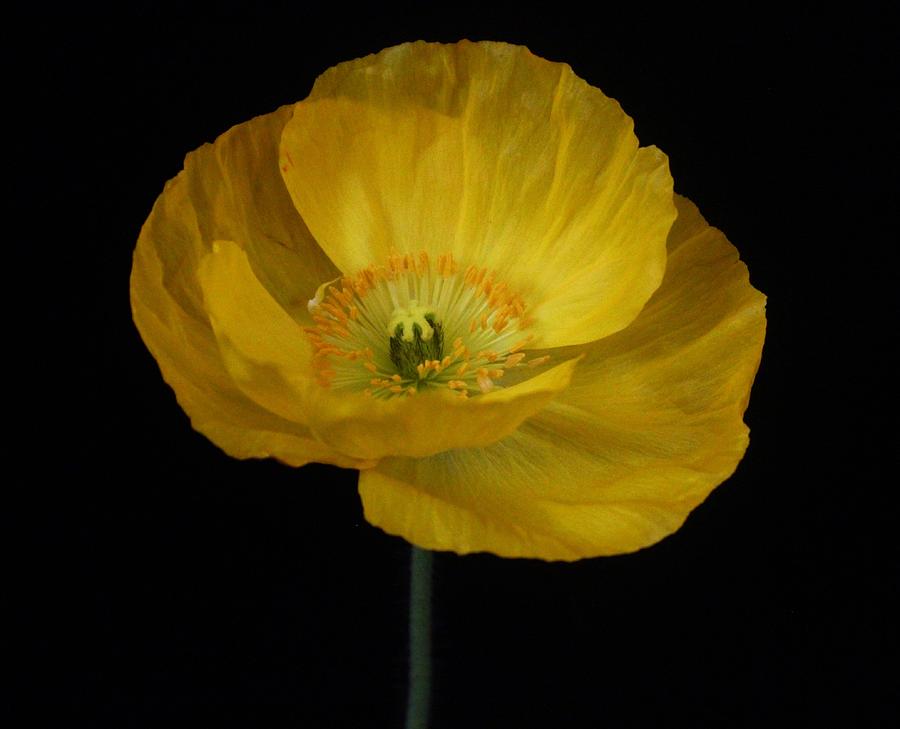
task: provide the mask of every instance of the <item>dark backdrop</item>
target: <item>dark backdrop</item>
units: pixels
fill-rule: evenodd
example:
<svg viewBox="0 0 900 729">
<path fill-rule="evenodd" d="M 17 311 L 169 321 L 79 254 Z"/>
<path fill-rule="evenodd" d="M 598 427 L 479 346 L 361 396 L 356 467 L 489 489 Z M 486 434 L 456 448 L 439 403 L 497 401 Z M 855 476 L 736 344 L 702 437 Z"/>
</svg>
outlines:
<svg viewBox="0 0 900 729">
<path fill-rule="evenodd" d="M 6 288 L 15 296 L 10 323 L 26 322 L 22 338 L 28 377 L 9 381 L 10 401 L 26 396 L 7 470 L 29 506 L 4 511 L 12 542 L 5 599 L 14 609 L 8 637 L 24 648 L 8 706 L 27 708 L 16 726 L 115 727 L 209 726 L 300 727 L 397 727 L 403 722 L 408 545 L 365 524 L 355 490 L 356 472 L 315 465 L 296 470 L 269 461 L 232 461 L 191 428 L 130 321 L 128 282 L 133 242 L 164 182 L 179 172 L 185 154 L 239 122 L 306 96 L 317 74 L 334 64 L 407 40 L 495 39 L 528 45 L 537 55 L 571 64 L 576 73 L 623 103 L 643 144 L 656 144 L 668 154 L 676 184 L 738 246 L 754 285 L 769 296 L 767 341 L 746 419 L 752 431 L 750 449 L 734 477 L 717 489 L 676 534 L 639 554 L 567 564 L 438 554 L 435 567 L 434 729 L 495 727 L 820 726 L 884 725 L 896 713 L 896 526 L 889 500 L 896 449 L 890 399 L 896 369 L 887 349 L 896 339 L 892 257 L 896 239 L 895 129 L 887 99 L 895 93 L 893 33 L 880 9 L 822 18 L 813 8 L 786 14 L 733 5 L 727 13 L 573 11 L 554 3 L 532 11 L 518 5 L 309 9 L 295 3 L 252 12 L 234 2 L 198 14 L 154 7 L 128 15 L 30 16 L 4 29 L 18 131 L 7 137 L 14 218 L 22 229 L 6 247 L 29 258 L 22 274 L 8 272 Z"/>
</svg>

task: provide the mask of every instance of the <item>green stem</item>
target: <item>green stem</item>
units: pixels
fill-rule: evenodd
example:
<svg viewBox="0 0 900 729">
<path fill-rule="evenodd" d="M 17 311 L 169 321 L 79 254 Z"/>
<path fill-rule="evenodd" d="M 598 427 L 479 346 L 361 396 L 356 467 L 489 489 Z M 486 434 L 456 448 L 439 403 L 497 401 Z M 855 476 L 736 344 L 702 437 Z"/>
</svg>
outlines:
<svg viewBox="0 0 900 729">
<path fill-rule="evenodd" d="M 409 690 L 406 716 L 405 729 L 427 729 L 429 709 L 431 677 L 431 580 L 433 557 L 432 552 L 413 546 L 411 554 L 411 576 L 409 614 Z"/>
</svg>

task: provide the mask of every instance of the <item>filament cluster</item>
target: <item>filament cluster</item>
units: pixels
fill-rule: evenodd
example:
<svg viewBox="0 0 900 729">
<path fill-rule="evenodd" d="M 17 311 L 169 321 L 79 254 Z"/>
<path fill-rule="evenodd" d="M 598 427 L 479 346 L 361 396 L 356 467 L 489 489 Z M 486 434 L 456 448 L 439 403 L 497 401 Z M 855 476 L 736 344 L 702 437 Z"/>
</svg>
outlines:
<svg viewBox="0 0 900 729">
<path fill-rule="evenodd" d="M 314 360 L 317 381 L 327 388 L 361 391 L 372 397 L 410 396 L 427 387 L 447 388 L 463 398 L 497 389 L 508 369 L 540 365 L 550 359 L 546 356 L 527 360 L 525 350 L 534 337 L 526 331 L 531 323 L 524 300 L 486 269 L 471 265 L 462 269 L 451 254 L 439 255 L 434 265 L 425 251 L 414 254 L 391 254 L 385 263 L 371 265 L 356 273 L 322 285 L 309 305 L 314 326 L 304 328 L 316 348 Z"/>
</svg>

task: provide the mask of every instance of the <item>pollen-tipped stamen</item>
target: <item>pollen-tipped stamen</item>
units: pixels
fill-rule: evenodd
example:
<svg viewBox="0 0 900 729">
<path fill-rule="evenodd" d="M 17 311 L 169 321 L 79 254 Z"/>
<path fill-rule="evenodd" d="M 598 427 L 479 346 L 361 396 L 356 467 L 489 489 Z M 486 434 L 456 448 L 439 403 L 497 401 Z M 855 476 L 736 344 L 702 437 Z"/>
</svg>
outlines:
<svg viewBox="0 0 900 729">
<path fill-rule="evenodd" d="M 445 387 L 463 397 L 497 389 L 507 369 L 542 364 L 547 358 L 527 362 L 523 351 L 533 339 L 525 330 L 531 324 L 524 301 L 486 269 L 469 265 L 462 273 L 451 254 L 440 255 L 433 267 L 428 254 L 392 254 L 385 265 L 372 265 L 355 274 L 321 286 L 309 306 L 315 326 L 305 329 L 316 350 L 314 359 L 320 384 L 337 389 L 354 389 L 379 398 L 402 394 L 411 395 L 426 387 Z M 445 353 L 446 343 L 452 340 L 452 348 Z"/>
</svg>

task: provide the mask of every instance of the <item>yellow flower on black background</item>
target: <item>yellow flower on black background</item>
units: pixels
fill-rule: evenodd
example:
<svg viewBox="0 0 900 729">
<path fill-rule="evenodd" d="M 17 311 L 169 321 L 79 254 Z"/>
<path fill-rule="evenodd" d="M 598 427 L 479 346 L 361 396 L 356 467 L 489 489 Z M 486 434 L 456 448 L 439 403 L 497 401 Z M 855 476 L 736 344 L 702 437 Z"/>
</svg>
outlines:
<svg viewBox="0 0 900 729">
<path fill-rule="evenodd" d="M 633 551 L 671 534 L 706 495 L 733 472 L 749 441 L 743 417 L 765 334 L 764 297 L 750 285 L 746 268 L 722 233 L 708 226 L 692 203 L 674 194 L 665 155 L 653 147 L 641 148 L 620 105 L 576 77 L 568 66 L 539 59 L 520 46 L 464 42 L 454 45 L 408 44 L 338 66 L 321 75 L 308 99 L 238 126 L 188 156 L 184 171 L 168 183 L 140 234 L 132 276 L 132 306 L 138 328 L 196 429 L 236 458 L 273 456 L 294 466 L 316 461 L 360 469 L 360 491 L 367 520 L 424 548 L 567 560 Z"/>
</svg>

